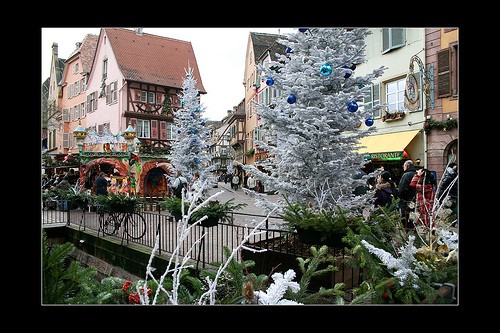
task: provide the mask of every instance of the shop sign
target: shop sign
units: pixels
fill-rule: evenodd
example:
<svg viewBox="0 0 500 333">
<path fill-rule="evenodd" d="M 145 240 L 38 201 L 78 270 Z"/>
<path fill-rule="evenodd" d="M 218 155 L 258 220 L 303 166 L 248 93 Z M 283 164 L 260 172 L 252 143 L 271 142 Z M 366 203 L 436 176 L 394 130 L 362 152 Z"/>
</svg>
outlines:
<svg viewBox="0 0 500 333">
<path fill-rule="evenodd" d="M 399 160 L 403 159 L 403 151 L 400 151 L 396 152 L 390 152 L 376 153 L 372 153 L 370 154 L 371 160 L 384 160 L 388 161 L 393 160 Z"/>
</svg>

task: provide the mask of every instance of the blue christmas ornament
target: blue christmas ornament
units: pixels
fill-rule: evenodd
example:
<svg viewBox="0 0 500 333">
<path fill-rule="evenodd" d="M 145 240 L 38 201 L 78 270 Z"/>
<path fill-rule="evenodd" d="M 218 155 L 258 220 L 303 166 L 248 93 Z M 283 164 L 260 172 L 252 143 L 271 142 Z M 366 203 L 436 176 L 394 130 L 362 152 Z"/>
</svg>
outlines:
<svg viewBox="0 0 500 333">
<path fill-rule="evenodd" d="M 347 108 L 350 112 L 354 112 L 358 110 L 358 104 L 354 101 L 353 101 L 348 104 Z"/>
<path fill-rule="evenodd" d="M 269 77 L 268 77 L 266 81 L 266 85 L 268 86 L 272 86 L 274 83 L 274 82 L 273 78 Z"/>
<path fill-rule="evenodd" d="M 356 64 L 352 64 L 350 68 L 353 72 L 356 68 Z"/>
<path fill-rule="evenodd" d="M 207 136 L 210 135 L 210 132 L 206 131 L 205 133 Z"/>
<path fill-rule="evenodd" d="M 195 130 L 193 129 L 192 128 L 190 132 L 192 133 L 190 134 L 195 134 Z"/>
<path fill-rule="evenodd" d="M 189 115 L 191 115 L 191 117 L 195 117 L 195 114 L 193 112 Z"/>
<path fill-rule="evenodd" d="M 198 142 L 197 141 L 197 139 L 195 138 L 191 141 L 194 143 Z"/>
<path fill-rule="evenodd" d="M 303 33 L 307 31 L 309 29 L 305 28 L 299 28 L 299 30 L 298 28 L 299 32 Z"/>
<path fill-rule="evenodd" d="M 296 96 L 294 94 L 290 94 L 287 98 L 287 102 L 290 104 L 294 104 L 296 101 Z"/>
<path fill-rule="evenodd" d="M 285 51 L 287 53 L 292 53 L 292 49 L 289 47 L 287 47 Z"/>
<path fill-rule="evenodd" d="M 322 65 L 320 69 L 320 74 L 323 76 L 328 76 L 332 74 L 333 68 L 329 63 L 326 63 Z"/>
<path fill-rule="evenodd" d="M 374 124 L 374 120 L 373 117 L 369 117 L 371 118 L 367 118 L 365 121 L 365 125 L 369 127 L 373 125 Z"/>
<path fill-rule="evenodd" d="M 178 128 L 177 133 L 180 134 L 181 132 L 180 128 L 179 130 Z"/>
<path fill-rule="evenodd" d="M 202 126 L 205 126 L 205 122 L 203 120 L 201 123 Z"/>
<path fill-rule="evenodd" d="M 351 72 L 347 72 L 344 76 L 345 79 L 349 78 L 351 76 Z M 342 68 L 349 69 L 351 69 L 349 66 L 345 65 L 343 66 L 342 67 Z"/>
<path fill-rule="evenodd" d="M 187 73 L 186 76 L 188 79 L 190 77 L 190 73 Z"/>
<path fill-rule="evenodd" d="M 200 112 L 201 111 L 200 107 L 197 107 L 195 110 L 195 112 Z"/>
<path fill-rule="evenodd" d="M 196 157 L 194 160 L 194 162 L 195 164 L 199 164 L 200 163 L 200 159 Z"/>
</svg>

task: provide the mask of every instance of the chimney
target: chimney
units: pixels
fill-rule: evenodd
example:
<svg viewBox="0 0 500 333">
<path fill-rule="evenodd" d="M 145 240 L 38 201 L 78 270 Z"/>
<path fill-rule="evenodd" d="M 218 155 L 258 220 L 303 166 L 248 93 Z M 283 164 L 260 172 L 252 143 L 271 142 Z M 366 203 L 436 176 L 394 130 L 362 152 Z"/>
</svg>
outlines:
<svg viewBox="0 0 500 333">
<path fill-rule="evenodd" d="M 134 29 L 137 36 L 142 36 L 143 34 L 143 28 L 136 28 Z"/>
</svg>

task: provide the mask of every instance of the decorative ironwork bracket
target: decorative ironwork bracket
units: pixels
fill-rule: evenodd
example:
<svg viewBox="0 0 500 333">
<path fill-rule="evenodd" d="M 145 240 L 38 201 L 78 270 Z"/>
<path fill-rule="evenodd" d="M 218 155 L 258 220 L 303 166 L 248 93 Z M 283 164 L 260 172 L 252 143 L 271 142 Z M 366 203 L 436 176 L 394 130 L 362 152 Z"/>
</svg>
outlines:
<svg viewBox="0 0 500 333">
<path fill-rule="evenodd" d="M 426 103 L 430 105 L 433 110 L 434 108 L 434 87 L 433 72 L 434 72 L 432 63 L 429 67 L 429 70 L 426 69 L 420 57 L 419 59 L 418 54 L 411 56 L 409 68 L 411 74 L 415 73 L 414 72 L 414 61 L 418 64 L 421 74 L 422 72 L 423 84 L 423 91 L 426 97 Z M 426 49 L 422 49 L 423 52 Z"/>
</svg>

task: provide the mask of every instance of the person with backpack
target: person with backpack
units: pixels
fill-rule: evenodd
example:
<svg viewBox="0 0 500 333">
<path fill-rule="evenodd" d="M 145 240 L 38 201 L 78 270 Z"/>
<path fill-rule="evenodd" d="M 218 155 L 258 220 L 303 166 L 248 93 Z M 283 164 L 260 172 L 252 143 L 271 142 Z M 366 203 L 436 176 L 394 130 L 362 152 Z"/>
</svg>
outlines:
<svg viewBox="0 0 500 333">
<path fill-rule="evenodd" d="M 182 198 L 182 191 L 185 187 L 187 192 L 187 180 L 183 175 L 182 177 L 182 173 L 179 169 L 176 173 L 176 177 L 174 182 L 172 186 L 174 194 L 174 196 L 178 198 Z"/>
<path fill-rule="evenodd" d="M 389 171 L 382 171 L 378 176 L 376 186 L 375 184 L 374 203 L 375 207 L 389 207 L 392 203 L 393 199 L 397 198 L 397 190 L 395 185 L 391 178 L 391 175 Z"/>
</svg>

